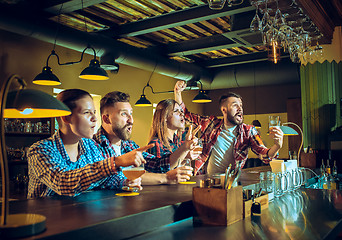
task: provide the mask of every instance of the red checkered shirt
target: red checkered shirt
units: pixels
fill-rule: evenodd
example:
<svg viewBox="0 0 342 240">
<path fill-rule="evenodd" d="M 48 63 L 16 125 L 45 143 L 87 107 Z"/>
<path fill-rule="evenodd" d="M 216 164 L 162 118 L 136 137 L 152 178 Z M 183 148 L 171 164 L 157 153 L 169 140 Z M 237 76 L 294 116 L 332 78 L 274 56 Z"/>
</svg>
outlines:
<svg viewBox="0 0 342 240">
<path fill-rule="evenodd" d="M 196 161 L 195 166 L 195 171 L 197 174 L 201 174 L 205 173 L 205 164 L 209 158 L 212 149 L 217 140 L 217 139 L 221 132 L 224 125 L 224 120 L 220 119 L 215 116 L 201 116 L 197 114 L 192 113 L 187 110 L 184 103 L 180 104 L 183 109 L 185 114 L 185 119 L 189 122 L 193 124 L 195 129 L 199 124 L 201 127 L 201 132 L 202 132 L 200 137 L 203 143 L 203 149 L 202 153 Z M 267 155 L 269 150 L 270 149 L 265 147 L 257 131 L 253 125 L 242 124 L 237 127 L 237 136 L 234 145 L 233 155 L 235 160 L 235 164 L 240 161 L 242 161 L 241 167 L 243 167 L 246 161 L 248 156 L 248 152 L 250 148 L 255 154 L 260 155 Z M 265 163 L 269 163 L 270 159 L 264 157 L 263 162 Z"/>
</svg>

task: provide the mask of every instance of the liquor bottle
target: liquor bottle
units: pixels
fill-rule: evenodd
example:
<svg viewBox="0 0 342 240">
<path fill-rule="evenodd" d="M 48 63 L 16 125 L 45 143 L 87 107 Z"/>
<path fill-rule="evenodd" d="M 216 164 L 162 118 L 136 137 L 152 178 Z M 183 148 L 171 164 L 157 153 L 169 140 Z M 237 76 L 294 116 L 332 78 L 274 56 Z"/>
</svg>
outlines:
<svg viewBox="0 0 342 240">
<path fill-rule="evenodd" d="M 340 184 L 341 182 L 338 175 L 336 163 L 336 160 L 334 160 L 334 165 L 332 169 L 332 172 L 333 178 L 336 184 L 336 189 L 339 190 L 340 188 Z"/>
<path fill-rule="evenodd" d="M 326 171 L 324 163 L 324 161 L 322 158 L 322 163 L 320 167 L 320 170 L 321 176 L 325 176 Z"/>
<path fill-rule="evenodd" d="M 338 173 L 337 172 L 336 160 L 334 160 L 334 164 L 332 170 L 332 174 L 334 177 L 337 176 Z"/>
<path fill-rule="evenodd" d="M 327 161 L 326 172 L 328 176 L 331 175 L 331 169 L 329 161 L 329 158 Z"/>
<path fill-rule="evenodd" d="M 330 189 L 335 190 L 337 189 L 337 183 L 334 177 L 331 176 L 330 179 L 329 183 L 330 181 Z"/>
</svg>

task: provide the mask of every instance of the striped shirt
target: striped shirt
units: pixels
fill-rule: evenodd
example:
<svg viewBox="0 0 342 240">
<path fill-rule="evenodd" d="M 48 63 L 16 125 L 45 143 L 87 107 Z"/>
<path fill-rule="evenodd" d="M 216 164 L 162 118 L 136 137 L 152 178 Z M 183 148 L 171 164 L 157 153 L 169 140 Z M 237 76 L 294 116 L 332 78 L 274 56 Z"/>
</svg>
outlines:
<svg viewBox="0 0 342 240">
<path fill-rule="evenodd" d="M 184 103 L 180 104 L 184 111 L 185 119 L 196 126 L 193 127 L 195 128 L 200 124 L 202 133 L 201 137 L 203 144 L 203 149 L 202 153 L 195 163 L 195 171 L 199 174 L 203 174 L 206 170 L 204 166 L 209 158 L 213 147 L 224 126 L 224 120 L 220 119 L 215 116 L 201 116 L 197 114 L 192 113 L 187 110 Z M 252 151 L 258 155 L 267 155 L 269 149 L 265 147 L 255 127 L 251 125 L 247 125 L 243 123 L 243 124 L 237 126 L 237 135 L 234 144 L 233 154 L 236 165 L 239 161 L 243 161 L 241 167 L 243 167 L 247 159 L 250 147 Z M 271 160 L 263 158 L 263 162 L 267 164 Z"/>
<path fill-rule="evenodd" d="M 79 142 L 79 156 L 76 162 L 71 161 L 67 153 L 58 130 L 52 137 L 38 142 L 32 145 L 27 152 L 29 173 L 29 179 L 28 198 L 44 197 L 48 196 L 57 195 L 76 196 L 85 191 L 93 189 L 98 187 L 110 189 L 116 189 L 122 187 L 126 178 L 121 172 L 116 173 L 116 169 L 112 169 L 110 159 L 105 159 L 92 139 L 82 138 Z"/>
</svg>

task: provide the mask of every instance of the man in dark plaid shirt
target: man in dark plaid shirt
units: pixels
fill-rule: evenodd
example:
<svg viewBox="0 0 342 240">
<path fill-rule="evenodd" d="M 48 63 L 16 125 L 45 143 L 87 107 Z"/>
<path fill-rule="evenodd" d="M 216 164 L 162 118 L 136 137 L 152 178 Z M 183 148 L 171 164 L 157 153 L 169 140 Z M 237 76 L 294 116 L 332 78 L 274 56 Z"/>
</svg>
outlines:
<svg viewBox="0 0 342 240">
<path fill-rule="evenodd" d="M 102 120 L 102 126 L 94 136 L 94 140 L 97 142 L 100 149 L 105 158 L 121 156 L 123 158 L 130 158 L 132 154 L 140 154 L 148 162 L 155 162 L 156 158 L 155 156 L 146 152 L 136 152 L 139 147 L 135 142 L 129 139 L 131 135 L 133 123 L 132 108 L 129 102 L 129 95 L 125 93 L 116 91 L 106 94 L 101 100 L 100 109 Z M 142 177 L 142 185 L 170 184 L 189 180 L 193 168 L 184 166 L 171 170 L 166 173 L 153 173 L 147 172 Z M 169 166 L 169 157 L 164 157 L 161 162 L 159 158 L 158 165 L 162 162 Z"/>
<path fill-rule="evenodd" d="M 176 101 L 182 106 L 185 114 L 185 119 L 196 126 L 200 125 L 202 134 L 201 137 L 203 144 L 203 151 L 199 158 L 195 164 L 195 172 L 199 174 L 207 172 L 208 174 L 223 173 L 230 163 L 235 168 L 236 164 L 242 161 L 241 168 L 243 167 L 247 159 L 249 147 L 255 153 L 261 157 L 264 163 L 267 163 L 277 156 L 279 150 L 282 146 L 283 142 L 283 132 L 278 128 L 274 128 L 270 129 L 270 135 L 274 140 L 274 145 L 270 148 L 265 147 L 255 127 L 251 125 L 247 125 L 243 123 L 243 113 L 242 100 L 240 96 L 234 93 L 230 93 L 220 98 L 220 108 L 223 115 L 223 119 L 219 119 L 215 116 L 202 116 L 189 112 L 182 101 L 181 93 L 185 88 L 187 84 L 183 81 L 178 81 L 175 86 L 174 92 Z"/>
</svg>

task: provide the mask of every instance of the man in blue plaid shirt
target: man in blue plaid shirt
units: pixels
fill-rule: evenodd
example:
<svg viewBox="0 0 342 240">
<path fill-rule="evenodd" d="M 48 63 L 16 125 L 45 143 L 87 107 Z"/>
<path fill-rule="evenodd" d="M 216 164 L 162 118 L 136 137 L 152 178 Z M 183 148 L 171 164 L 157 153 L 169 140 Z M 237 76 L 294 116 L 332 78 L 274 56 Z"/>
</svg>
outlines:
<svg viewBox="0 0 342 240">
<path fill-rule="evenodd" d="M 124 185 L 141 188 L 140 183 L 140 178 L 136 181 L 128 181 L 118 168 L 133 165 L 138 166 L 146 161 L 141 157 L 141 152 L 137 151 L 129 159 L 115 158 L 104 158 L 92 138 L 97 120 L 95 114 L 95 107 L 91 96 L 88 92 L 78 89 L 69 89 L 58 94 L 57 99 L 66 104 L 72 111 L 71 115 L 57 118 L 59 129 L 53 136 L 47 139 L 39 141 L 31 146 L 27 153 L 29 172 L 29 179 L 28 198 L 33 198 L 57 195 L 75 196 L 81 193 L 98 187 L 110 189 L 120 189 Z"/>
<path fill-rule="evenodd" d="M 121 156 L 123 158 L 130 158 L 130 155 L 136 151 L 139 147 L 135 142 L 129 139 L 132 133 L 133 121 L 132 108 L 129 102 L 129 95 L 125 93 L 115 91 L 107 94 L 101 99 L 100 108 L 102 120 L 102 126 L 94 136 L 94 139 L 98 144 L 105 158 Z M 142 175 L 142 185 L 170 184 L 189 180 L 192 173 L 192 168 L 190 167 L 184 166 L 176 168 L 165 173 L 150 173 L 148 172 Z M 143 151 L 142 155 L 145 160 L 151 160 L 155 159 L 155 156 Z M 168 162 L 167 156 L 163 161 Z"/>
</svg>

